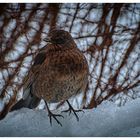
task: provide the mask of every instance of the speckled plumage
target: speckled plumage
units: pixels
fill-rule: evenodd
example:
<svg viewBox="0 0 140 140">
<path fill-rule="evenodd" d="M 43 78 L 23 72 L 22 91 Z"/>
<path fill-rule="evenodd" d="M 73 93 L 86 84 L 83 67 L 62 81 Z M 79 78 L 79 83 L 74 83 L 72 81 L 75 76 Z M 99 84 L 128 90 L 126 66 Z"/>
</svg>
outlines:
<svg viewBox="0 0 140 140">
<path fill-rule="evenodd" d="M 75 95 L 85 90 L 88 80 L 88 65 L 85 57 L 82 53 L 77 47 L 76 44 L 69 33 L 65 31 L 61 30 L 53 30 L 49 35 L 49 43 L 39 52 L 35 58 L 34 64 L 33 65 L 25 81 L 24 88 L 24 92 L 25 94 L 22 100 L 26 100 L 26 99 L 30 94 L 32 98 L 36 99 L 36 104 L 31 100 L 32 102 L 25 106 L 31 108 L 36 107 L 39 103 L 40 99 L 44 99 L 47 102 L 51 102 L 49 103 L 64 101 L 68 99 L 73 95 Z"/>
</svg>

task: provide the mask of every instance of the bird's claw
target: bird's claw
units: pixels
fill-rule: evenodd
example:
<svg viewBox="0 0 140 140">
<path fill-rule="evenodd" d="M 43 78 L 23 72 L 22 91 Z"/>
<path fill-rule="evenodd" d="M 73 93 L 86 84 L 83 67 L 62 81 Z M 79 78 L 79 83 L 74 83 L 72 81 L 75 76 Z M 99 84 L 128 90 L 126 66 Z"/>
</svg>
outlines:
<svg viewBox="0 0 140 140">
<path fill-rule="evenodd" d="M 77 114 L 75 113 L 78 112 L 83 112 L 84 114 L 84 111 L 82 110 L 77 110 L 72 107 L 68 101 L 67 102 L 69 106 L 70 107 L 66 110 L 62 111 L 63 112 L 69 112 L 69 115 L 73 112 L 77 120 L 78 122 L 79 120 L 79 118 Z"/>
<path fill-rule="evenodd" d="M 52 127 L 52 116 L 61 127 L 62 125 L 58 119 L 56 118 L 58 117 L 62 117 L 63 118 L 65 117 L 59 114 L 53 114 L 50 110 L 48 115 L 50 119 L 50 123 Z"/>
<path fill-rule="evenodd" d="M 57 118 L 58 117 L 60 117 L 64 118 L 62 115 L 58 114 L 53 114 L 50 110 L 46 101 L 45 102 L 48 112 L 48 114 L 50 121 L 51 127 L 52 125 L 52 116 L 61 127 L 62 125 L 60 122 Z"/>
</svg>

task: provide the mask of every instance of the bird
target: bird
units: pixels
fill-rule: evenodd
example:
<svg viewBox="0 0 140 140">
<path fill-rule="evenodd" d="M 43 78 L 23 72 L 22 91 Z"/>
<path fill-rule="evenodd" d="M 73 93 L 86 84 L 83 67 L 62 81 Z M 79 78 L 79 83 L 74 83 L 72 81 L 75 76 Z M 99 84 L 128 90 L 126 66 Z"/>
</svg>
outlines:
<svg viewBox="0 0 140 140">
<path fill-rule="evenodd" d="M 73 96 L 85 91 L 86 87 L 88 83 L 88 78 L 89 70 L 87 61 L 84 55 L 77 46 L 74 40 L 69 32 L 64 30 L 56 29 L 52 29 L 54 30 L 51 30 L 47 38 L 44 39 L 47 43 L 38 53 L 35 57 L 34 62 L 32 66 L 24 81 L 23 90 L 23 96 L 11 109 L 11 111 L 17 110 L 23 107 L 26 107 L 32 109 L 37 107 L 42 99 L 45 101 L 47 107 L 48 113 L 49 118 L 50 116 L 50 121 L 52 124 L 52 116 L 61 126 L 62 124 L 58 121 L 57 116 L 63 117 L 62 115 L 58 114 L 53 114 L 50 110 L 48 106 L 48 103 L 50 103 L 67 102 L 69 106 L 69 109 L 64 111 L 65 112 L 69 111 L 73 111 L 78 121 L 78 117 L 76 113 L 76 112 L 69 102 L 68 99 Z"/>
</svg>

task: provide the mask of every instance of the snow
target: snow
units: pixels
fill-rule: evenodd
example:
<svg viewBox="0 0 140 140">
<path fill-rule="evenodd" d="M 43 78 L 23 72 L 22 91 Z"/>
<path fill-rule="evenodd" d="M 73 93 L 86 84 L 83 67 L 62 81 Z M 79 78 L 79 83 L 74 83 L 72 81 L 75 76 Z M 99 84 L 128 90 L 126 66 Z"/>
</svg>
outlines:
<svg viewBox="0 0 140 140">
<path fill-rule="evenodd" d="M 69 115 L 68 113 L 62 113 L 63 116 L 64 114 L 64 118 L 58 118 L 60 122 L 61 122 L 63 126 L 58 125 L 54 119 L 53 122 L 52 126 L 50 125 L 48 115 L 46 110 L 33 110 L 25 108 L 22 109 L 17 111 L 10 112 L 6 117 L 6 118 L 0 121 L 0 136 L 55 136 L 89 136 L 87 137 L 96 136 L 104 137 L 119 136 L 140 136 L 140 99 L 136 99 L 129 102 L 124 106 L 120 107 L 116 106 L 114 103 L 107 101 L 104 102 L 95 109 L 89 110 L 84 110 L 85 113 L 79 112 L 78 114 L 80 119 L 79 123 L 73 114 Z"/>
</svg>

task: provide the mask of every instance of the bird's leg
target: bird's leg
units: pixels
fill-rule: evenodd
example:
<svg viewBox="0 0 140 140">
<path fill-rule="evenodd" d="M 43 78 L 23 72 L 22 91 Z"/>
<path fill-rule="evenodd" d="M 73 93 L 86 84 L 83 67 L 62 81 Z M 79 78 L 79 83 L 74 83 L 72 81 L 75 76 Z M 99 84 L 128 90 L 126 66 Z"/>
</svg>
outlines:
<svg viewBox="0 0 140 140">
<path fill-rule="evenodd" d="M 64 112 L 69 112 L 69 116 L 71 113 L 72 112 L 73 112 L 77 120 L 78 122 L 79 120 L 79 118 L 77 114 L 75 113 L 78 112 L 82 112 L 80 111 L 85 112 L 82 110 L 75 110 L 71 105 L 67 99 L 66 101 L 68 104 L 69 108 L 67 110 L 61 111 Z"/>
<path fill-rule="evenodd" d="M 50 110 L 46 101 L 45 102 L 48 112 L 48 114 L 50 121 L 51 127 L 52 125 L 52 117 L 55 119 L 58 124 L 62 126 L 62 125 L 57 118 L 57 117 L 61 117 L 64 118 L 62 115 L 58 114 L 53 114 Z"/>
</svg>

